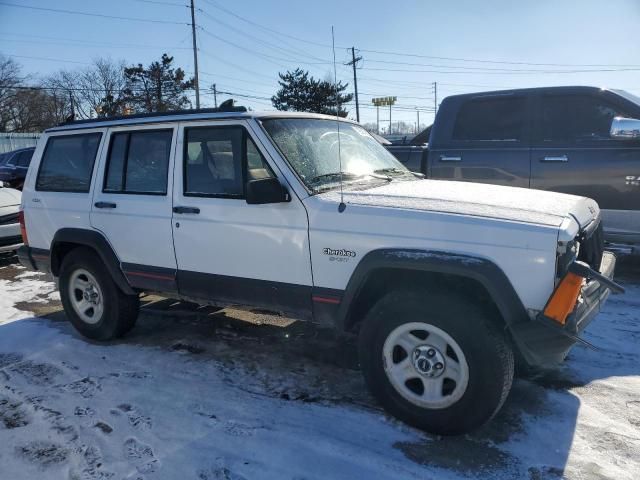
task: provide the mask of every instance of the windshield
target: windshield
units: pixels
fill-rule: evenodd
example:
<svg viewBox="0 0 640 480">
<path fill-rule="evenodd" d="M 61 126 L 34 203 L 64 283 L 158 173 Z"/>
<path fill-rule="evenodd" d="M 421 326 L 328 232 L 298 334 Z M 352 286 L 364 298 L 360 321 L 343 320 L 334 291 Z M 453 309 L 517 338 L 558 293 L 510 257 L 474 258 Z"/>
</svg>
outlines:
<svg viewBox="0 0 640 480">
<path fill-rule="evenodd" d="M 640 99 L 639 97 L 624 90 L 613 89 L 615 90 L 611 90 L 616 93 L 630 101 L 640 106 Z"/>
<path fill-rule="evenodd" d="M 401 163 L 360 126 L 354 124 L 325 119 L 297 118 L 276 118 L 262 120 L 267 132 L 293 168 L 308 188 L 315 192 L 338 187 L 341 177 L 345 185 L 355 185 L 365 182 L 373 182 L 416 179 Z M 340 164 L 340 157 L 342 162 L 342 176 Z"/>
</svg>

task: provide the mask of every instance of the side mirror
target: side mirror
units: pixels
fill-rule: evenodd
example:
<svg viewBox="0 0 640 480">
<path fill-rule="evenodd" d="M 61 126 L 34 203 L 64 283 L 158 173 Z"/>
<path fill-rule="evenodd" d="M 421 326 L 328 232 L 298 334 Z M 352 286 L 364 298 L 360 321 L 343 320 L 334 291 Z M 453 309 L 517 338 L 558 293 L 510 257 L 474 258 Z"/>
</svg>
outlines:
<svg viewBox="0 0 640 480">
<path fill-rule="evenodd" d="M 248 181 L 246 185 L 246 202 L 249 204 L 264 204 L 290 202 L 291 198 L 287 190 L 280 182 L 277 178 L 271 177 L 272 178 L 267 178 L 252 180 Z"/>
<path fill-rule="evenodd" d="M 615 139 L 628 140 L 640 139 L 640 120 L 621 117 L 615 117 L 612 121 L 610 132 L 610 136 Z"/>
</svg>

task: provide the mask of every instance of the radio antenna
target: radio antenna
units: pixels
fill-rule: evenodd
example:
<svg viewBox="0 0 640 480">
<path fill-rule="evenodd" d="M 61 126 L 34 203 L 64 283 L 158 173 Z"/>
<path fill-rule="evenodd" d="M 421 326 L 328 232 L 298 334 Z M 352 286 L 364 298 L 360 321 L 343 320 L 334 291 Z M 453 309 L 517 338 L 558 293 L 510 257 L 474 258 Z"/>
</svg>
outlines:
<svg viewBox="0 0 640 480">
<path fill-rule="evenodd" d="M 341 213 L 346 209 L 346 204 L 344 203 L 343 190 L 343 174 L 341 156 L 341 148 L 340 125 L 339 114 L 340 106 L 338 98 L 339 93 L 338 92 L 336 60 L 335 49 L 335 45 L 334 26 L 331 27 L 332 37 L 333 65 L 334 71 L 334 86 L 336 109 L 336 124 L 338 136 L 338 154 L 340 174 L 340 202 L 337 210 Z"/>
</svg>

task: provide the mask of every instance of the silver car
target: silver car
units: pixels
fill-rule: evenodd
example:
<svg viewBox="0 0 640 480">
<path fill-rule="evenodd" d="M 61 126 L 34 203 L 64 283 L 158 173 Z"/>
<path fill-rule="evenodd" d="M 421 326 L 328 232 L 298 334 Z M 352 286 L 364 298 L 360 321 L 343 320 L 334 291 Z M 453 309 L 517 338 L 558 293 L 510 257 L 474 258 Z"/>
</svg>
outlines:
<svg viewBox="0 0 640 480">
<path fill-rule="evenodd" d="M 21 192 L 11 188 L 4 187 L 3 183 L 0 180 L 0 254 L 16 251 L 22 244 L 22 240 L 19 222 L 19 211 L 21 200 Z"/>
</svg>

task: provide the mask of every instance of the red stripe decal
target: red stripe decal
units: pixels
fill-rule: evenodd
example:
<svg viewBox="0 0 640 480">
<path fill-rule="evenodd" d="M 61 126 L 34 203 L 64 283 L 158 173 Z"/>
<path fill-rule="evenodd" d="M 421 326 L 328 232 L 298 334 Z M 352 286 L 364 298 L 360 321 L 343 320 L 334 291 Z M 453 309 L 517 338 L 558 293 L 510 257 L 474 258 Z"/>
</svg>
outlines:
<svg viewBox="0 0 640 480">
<path fill-rule="evenodd" d="M 143 272 L 139 272 L 125 271 L 124 273 L 127 275 L 137 276 L 155 279 L 160 280 L 164 280 L 173 281 L 175 277 L 158 274 L 147 273 Z"/>
<path fill-rule="evenodd" d="M 338 298 L 325 297 L 317 296 L 312 296 L 312 299 L 314 302 L 332 304 L 340 304 L 342 299 Z"/>
</svg>

